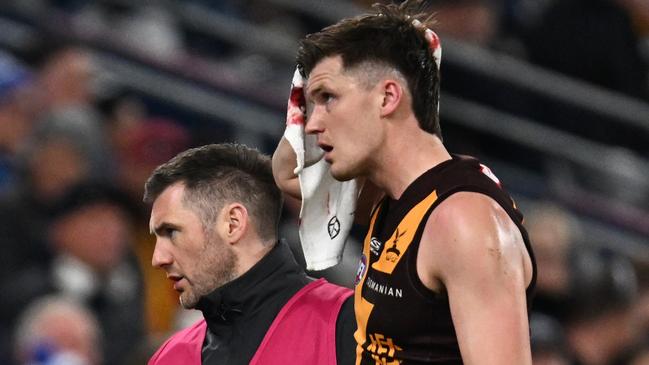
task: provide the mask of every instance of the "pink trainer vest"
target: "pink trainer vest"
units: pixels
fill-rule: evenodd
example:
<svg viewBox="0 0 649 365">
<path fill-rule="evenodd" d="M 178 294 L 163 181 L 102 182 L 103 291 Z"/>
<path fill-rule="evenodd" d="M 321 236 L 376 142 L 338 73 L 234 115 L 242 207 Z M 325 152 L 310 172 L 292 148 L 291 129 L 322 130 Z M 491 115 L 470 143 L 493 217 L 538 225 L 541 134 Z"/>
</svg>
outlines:
<svg viewBox="0 0 649 365">
<path fill-rule="evenodd" d="M 301 289 L 286 303 L 272 323 L 250 363 L 256 365 L 295 364 L 336 365 L 336 321 L 342 304 L 352 294 L 352 290 L 328 283 L 323 278 L 310 283 Z M 148 365 L 201 365 L 201 351 L 207 327 L 204 319 L 174 335 L 162 345 L 149 361 Z"/>
</svg>

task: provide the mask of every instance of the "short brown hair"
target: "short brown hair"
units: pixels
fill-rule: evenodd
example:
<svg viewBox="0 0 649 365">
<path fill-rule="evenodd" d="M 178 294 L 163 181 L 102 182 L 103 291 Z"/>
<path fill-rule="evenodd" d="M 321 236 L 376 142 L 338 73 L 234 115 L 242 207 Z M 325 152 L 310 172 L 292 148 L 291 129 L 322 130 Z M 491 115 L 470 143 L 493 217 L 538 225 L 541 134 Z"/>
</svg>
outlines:
<svg viewBox="0 0 649 365">
<path fill-rule="evenodd" d="M 432 16 L 421 12 L 421 1 L 414 1 L 406 1 L 399 5 L 374 4 L 375 13 L 345 19 L 316 33 L 310 34 L 302 40 L 298 51 L 297 62 L 303 76 L 307 77 L 315 66 L 326 57 L 341 55 L 344 69 L 348 70 L 358 66 L 376 67 L 376 65 L 387 66 L 400 72 L 407 82 L 409 91 L 412 96 L 412 108 L 421 128 L 442 138 L 437 107 L 439 99 L 439 72 L 433 56 L 422 30 L 415 27 L 412 23 L 415 18 L 428 28 L 434 23 Z"/>
<path fill-rule="evenodd" d="M 252 223 L 261 239 L 265 241 L 277 239 L 279 222 L 282 206 L 282 195 L 273 178 L 270 157 L 244 145 L 224 143 L 207 145 L 187 150 L 179 154 L 166 163 L 157 167 L 147 181 L 145 185 L 144 202 L 151 204 L 168 187 L 179 182 L 185 185 L 185 201 L 198 210 L 205 228 L 210 227 L 225 204 L 229 202 L 239 202 L 245 206 L 249 213 Z"/>
</svg>

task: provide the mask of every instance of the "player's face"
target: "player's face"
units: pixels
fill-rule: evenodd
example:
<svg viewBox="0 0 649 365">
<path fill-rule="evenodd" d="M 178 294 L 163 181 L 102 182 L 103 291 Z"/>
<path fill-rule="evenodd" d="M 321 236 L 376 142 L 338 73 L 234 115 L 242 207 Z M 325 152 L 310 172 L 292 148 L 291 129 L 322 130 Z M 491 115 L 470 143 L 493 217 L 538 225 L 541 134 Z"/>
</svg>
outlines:
<svg viewBox="0 0 649 365">
<path fill-rule="evenodd" d="M 318 144 L 324 152 L 324 158 L 331 166 L 331 172 L 334 178 L 343 181 L 367 174 L 372 167 L 383 140 L 383 127 L 379 116 L 382 97 L 378 86 L 369 88 L 362 84 L 352 72 L 344 72 L 341 56 L 325 58 L 316 65 L 311 72 L 306 86 L 307 118 L 305 132 L 316 136 Z"/>
<path fill-rule="evenodd" d="M 183 201 L 185 189 L 184 184 L 176 183 L 163 191 L 153 204 L 150 223 L 151 230 L 156 234 L 156 244 L 152 259 L 152 266 L 165 270 L 169 279 L 174 282 L 173 287 L 180 295 L 180 301 L 184 308 L 194 308 L 201 297 L 232 280 L 235 275 L 236 258 L 231 248 L 221 239 L 216 231 L 204 229 L 203 223 L 198 214 Z"/>
</svg>

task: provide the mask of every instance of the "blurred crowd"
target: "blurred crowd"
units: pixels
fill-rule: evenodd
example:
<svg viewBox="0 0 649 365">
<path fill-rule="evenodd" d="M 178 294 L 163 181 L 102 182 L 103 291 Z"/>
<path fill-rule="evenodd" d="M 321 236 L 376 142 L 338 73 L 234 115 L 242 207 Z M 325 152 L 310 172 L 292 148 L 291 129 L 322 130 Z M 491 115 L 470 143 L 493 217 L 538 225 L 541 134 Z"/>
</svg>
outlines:
<svg viewBox="0 0 649 365">
<path fill-rule="evenodd" d="M 526 220 L 528 230 L 533 242 L 538 267 L 537 293 L 531 312 L 531 326 L 534 365 L 589 364 L 641 365 L 649 363 L 649 262 L 644 259 L 629 257 L 605 247 L 603 242 L 589 242 L 584 240 L 583 228 L 575 217 L 558 205 L 546 202 L 537 202 L 528 212 Z"/>
<path fill-rule="evenodd" d="M 162 273 L 152 272 L 150 263 L 154 241 L 148 230 L 148 210 L 141 202 L 143 184 L 153 168 L 192 145 L 191 133 L 181 124 L 167 119 L 151 117 L 137 101 L 126 96 L 109 101 L 95 99 L 91 84 L 93 69 L 92 59 L 79 47 L 64 46 L 48 55 L 39 68 L 28 67 L 6 52 L 0 55 L 0 136 L 2 157 L 0 219 L 0 238 L 3 248 L 0 280 L 5 290 L 0 301 L 0 363 L 11 364 L 10 358 L 22 364 L 48 363 L 65 350 L 81 357 L 74 364 L 116 364 L 143 363 L 140 353 L 147 354 L 146 335 L 162 335 L 173 327 L 178 299 Z"/>
<path fill-rule="evenodd" d="M 0 245 L 4 248 L 0 260 L 0 364 L 59 364 L 84 365 L 141 364 L 170 332 L 189 323 L 195 315 L 179 308 L 178 298 L 163 274 L 151 268 L 154 237 L 149 234 L 148 209 L 141 201 L 143 184 L 153 169 L 181 151 L 198 144 L 232 139 L 231 134 L 203 133 L 211 128 L 166 113 L 127 89 L 115 88 L 108 91 L 98 83 L 99 67 L 83 45 L 51 40 L 25 53 L 0 47 Z M 611 249 L 617 242 L 587 242 L 578 218 L 563 206 L 549 201 L 537 201 L 524 211 L 538 262 L 538 295 L 531 314 L 534 365 L 649 365 L 649 263 Z M 487 48 L 498 49 L 537 64 L 648 102 L 649 98 L 649 2 L 645 0 L 437 0 L 428 2 L 438 12 L 440 35 Z M 171 14 L 175 2 L 151 2 L 149 6 L 134 8 L 127 1 L 37 0 L 20 2 L 22 7 L 54 6 L 72 15 L 73 23 L 88 37 L 109 35 L 110 41 L 131 47 L 163 63 L 193 54 L 201 54 L 216 73 L 228 70 L 253 82 L 271 82 L 285 87 L 292 68 L 248 50 L 236 52 L 231 45 L 184 33 Z M 325 20 L 295 14 L 271 1 L 191 1 L 233 18 L 261 24 L 294 39 L 328 24 Z M 358 244 L 351 242 L 342 267 L 325 273 L 334 281 L 351 287 L 357 258 Z M 299 259 L 295 224 L 300 202 L 286 200 L 283 236 L 293 244 Z M 355 1 L 355 6 L 364 7 L 375 1 Z M 259 147 L 272 151 L 272 145 Z"/>
</svg>

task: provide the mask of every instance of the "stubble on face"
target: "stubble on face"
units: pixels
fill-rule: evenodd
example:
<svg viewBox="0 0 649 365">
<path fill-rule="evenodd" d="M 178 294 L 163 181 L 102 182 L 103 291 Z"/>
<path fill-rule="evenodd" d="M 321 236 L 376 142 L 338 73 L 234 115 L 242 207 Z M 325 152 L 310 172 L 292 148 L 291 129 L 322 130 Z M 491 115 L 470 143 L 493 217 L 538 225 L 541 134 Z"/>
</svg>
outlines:
<svg viewBox="0 0 649 365">
<path fill-rule="evenodd" d="M 206 241 L 195 265 L 193 269 L 194 274 L 189 283 L 189 287 L 180 294 L 180 304 L 186 309 L 194 309 L 200 298 L 210 293 L 220 287 L 228 283 L 236 278 L 236 270 L 237 258 L 232 249 L 219 240 L 212 234 Z"/>
</svg>

